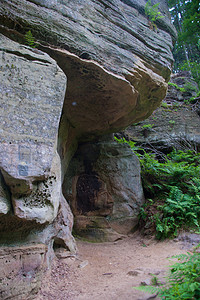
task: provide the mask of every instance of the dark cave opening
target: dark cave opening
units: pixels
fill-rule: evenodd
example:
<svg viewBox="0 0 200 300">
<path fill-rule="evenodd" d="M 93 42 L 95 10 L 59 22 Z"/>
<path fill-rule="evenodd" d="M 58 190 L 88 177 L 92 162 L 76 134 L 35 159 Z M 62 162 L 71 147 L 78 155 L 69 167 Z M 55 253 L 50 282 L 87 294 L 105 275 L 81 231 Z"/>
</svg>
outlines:
<svg viewBox="0 0 200 300">
<path fill-rule="evenodd" d="M 96 174 L 86 174 L 84 173 L 79 176 L 76 187 L 76 196 L 77 206 L 77 210 L 83 214 L 90 211 L 95 211 L 96 209 L 95 204 L 95 200 L 99 191 L 101 187 L 101 183 L 98 178 Z"/>
<path fill-rule="evenodd" d="M 69 251 L 71 250 L 66 246 L 66 244 L 63 239 L 56 237 L 55 236 L 53 243 L 53 248 L 54 252 L 58 249 L 63 248 Z"/>
</svg>

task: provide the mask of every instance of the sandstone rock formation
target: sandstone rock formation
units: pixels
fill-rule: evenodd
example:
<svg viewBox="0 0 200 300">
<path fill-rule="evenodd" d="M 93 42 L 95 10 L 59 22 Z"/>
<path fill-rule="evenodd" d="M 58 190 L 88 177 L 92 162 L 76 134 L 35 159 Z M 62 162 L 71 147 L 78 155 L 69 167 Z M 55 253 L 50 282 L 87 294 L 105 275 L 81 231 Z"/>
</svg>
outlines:
<svg viewBox="0 0 200 300">
<path fill-rule="evenodd" d="M 191 77 L 191 75 L 189 71 L 182 71 L 171 75 L 170 82 L 173 84 L 168 86 L 168 89 L 165 101 L 169 101 L 174 100 L 182 102 L 189 100 L 190 100 L 191 97 L 195 97 L 197 95 L 198 89 L 199 91 L 198 85 Z"/>
<path fill-rule="evenodd" d="M 150 115 L 164 97 L 167 87 L 166 82 L 169 78 L 173 60 L 171 52 L 172 46 L 172 39 L 171 35 L 175 35 L 172 25 L 170 25 L 168 12 L 164 0 L 160 6 L 160 10 L 165 17 L 159 20 L 158 31 L 154 32 L 150 27 L 144 12 L 145 1 L 86 1 L 82 3 L 78 1 L 47 1 L 43 0 L 25 1 L 11 0 L 13 1 L 4 1 L 0 9 L 3 30 L 8 26 L 10 36 L 17 26 L 18 32 L 25 34 L 25 27 L 31 29 L 35 37 L 44 45 L 44 43 L 62 47 L 62 51 L 45 48 L 57 61 L 68 77 L 68 92 L 65 99 L 64 112 L 71 125 L 81 134 L 91 133 L 98 134 L 116 131 L 128 125 L 134 120 L 138 121 Z M 17 40 L 24 40 L 24 36 L 20 35 Z"/>
<path fill-rule="evenodd" d="M 177 149 L 200 149 L 200 133 L 199 110 L 200 112 L 198 101 L 195 103 L 187 103 L 188 99 L 197 94 L 198 88 L 197 84 L 191 79 L 187 72 L 173 75 L 170 81 L 178 85 L 176 86 L 169 86 L 168 93 L 161 106 L 156 110 L 153 113 L 149 118 L 145 120 L 127 128 L 122 135 L 125 135 L 127 139 L 131 139 L 148 150 L 160 150 L 166 152 L 171 151 L 173 147 Z M 180 90 L 180 88 L 185 88 L 184 90 Z"/>
<path fill-rule="evenodd" d="M 8 272 L 4 280 L 0 282 L 3 299 L 32 299 L 39 288 L 40 276 L 48 266 L 53 254 L 53 248 L 64 247 L 74 252 L 76 248 L 71 232 L 73 223 L 73 217 L 68 204 L 72 200 L 63 198 L 62 189 L 66 197 L 70 196 L 71 190 L 93 180 L 98 186 L 98 190 L 89 189 L 91 193 L 95 193 L 94 209 L 89 210 L 81 197 L 79 191 L 74 194 L 71 206 L 75 215 L 75 199 L 79 198 L 84 213 L 98 209 L 98 213 L 94 213 L 89 224 L 97 222 L 100 229 L 105 228 L 104 232 L 116 237 L 129 231 L 135 224 L 137 219 L 136 214 L 143 199 L 137 160 L 130 160 L 130 150 L 108 143 L 98 142 L 99 137 L 119 130 L 133 123 L 138 122 L 148 117 L 164 98 L 173 60 L 171 52 L 173 40 L 176 34 L 170 22 L 165 0 L 161 1 L 160 10 L 164 17 L 157 22 L 157 31 L 153 31 L 144 12 L 145 1 L 129 0 L 98 1 L 94 0 L 83 1 L 35 0 L 2 0 L 0 8 L 0 84 L 1 96 L 0 191 L 0 234 L 1 256 L 4 261 L 7 255 L 15 260 L 20 280 L 19 286 L 11 287 L 13 277 Z M 90 171 L 81 169 L 88 153 L 82 153 L 79 169 L 70 176 L 70 169 L 76 161 L 76 156 L 68 166 L 79 144 L 94 141 L 93 152 L 100 154 L 93 162 Z M 29 29 L 33 34 L 32 42 L 37 42 L 37 48 L 32 48 L 25 35 Z M 85 216 L 80 214 L 76 221 L 85 223 Z M 19 253 L 13 258 L 12 249 Z M 128 176 L 124 174 L 127 167 L 129 171 Z M 35 268 L 34 261 L 35 254 L 37 256 Z"/>
<path fill-rule="evenodd" d="M 78 234 L 94 241 L 111 241 L 120 237 L 120 234 L 127 234 L 137 225 L 138 219 L 137 215 L 144 200 L 140 177 L 140 167 L 138 158 L 132 152 L 128 145 L 122 145 L 110 140 L 103 140 L 95 143 L 84 143 L 81 145 L 70 163 L 64 179 L 63 188 L 63 193 L 70 203 L 75 220 L 74 230 Z"/>
<path fill-rule="evenodd" d="M 62 204 L 61 181 L 61 171 L 60 158 L 57 153 L 56 147 L 59 122 L 66 88 L 66 76 L 53 60 L 48 55 L 25 46 L 19 45 L 1 34 L 0 57 L 1 64 L 0 81 L 1 99 L 0 164 L 1 168 L 0 179 L 0 244 L 6 246 L 5 251 L 1 248 L 1 268 L 6 268 L 2 274 L 3 278 L 0 282 L 0 292 L 3 300 L 9 297 L 16 299 L 18 294 L 25 299 L 29 293 L 34 294 L 33 290 L 37 291 L 41 275 L 47 267 L 49 259 L 53 256 L 52 249 L 53 244 L 60 240 L 66 248 L 75 251 L 75 247 L 71 233 L 73 219 L 70 210 L 66 207 L 67 203 Z M 17 275 L 15 283 L 22 282 L 11 288 L 17 271 Z M 58 217 L 61 213 L 67 216 L 67 220 Z M 36 251 L 32 246 L 33 242 L 37 244 Z M 31 244 L 21 249 L 22 244 Z M 15 245 L 15 250 L 13 255 L 12 250 Z M 37 255 L 37 264 L 35 261 Z"/>
</svg>

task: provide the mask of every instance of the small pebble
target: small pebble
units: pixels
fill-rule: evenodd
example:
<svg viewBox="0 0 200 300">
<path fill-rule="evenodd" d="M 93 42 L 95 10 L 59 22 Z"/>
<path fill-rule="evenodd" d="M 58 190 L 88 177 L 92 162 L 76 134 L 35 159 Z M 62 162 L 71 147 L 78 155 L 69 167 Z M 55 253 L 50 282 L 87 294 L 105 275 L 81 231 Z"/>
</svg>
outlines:
<svg viewBox="0 0 200 300">
<path fill-rule="evenodd" d="M 88 260 L 86 260 L 82 262 L 78 265 L 78 268 L 83 268 L 89 264 Z"/>
</svg>

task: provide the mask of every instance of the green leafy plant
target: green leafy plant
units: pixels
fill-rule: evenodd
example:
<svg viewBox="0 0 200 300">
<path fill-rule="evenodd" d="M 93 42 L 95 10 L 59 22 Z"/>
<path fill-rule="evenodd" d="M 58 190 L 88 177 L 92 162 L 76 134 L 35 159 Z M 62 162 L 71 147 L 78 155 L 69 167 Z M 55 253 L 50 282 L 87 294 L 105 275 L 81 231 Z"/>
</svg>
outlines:
<svg viewBox="0 0 200 300">
<path fill-rule="evenodd" d="M 157 238 L 161 239 L 176 235 L 181 227 L 188 227 L 199 228 L 200 208 L 200 169 L 199 165 L 200 155 L 190 151 L 182 152 L 184 151 L 174 151 L 168 156 L 166 161 L 161 163 L 151 154 L 144 154 L 142 158 L 141 158 L 143 185 L 146 195 L 154 198 L 154 203 L 149 204 L 144 208 L 143 217 L 146 211 L 146 222 L 151 222 L 153 227 L 155 228 Z"/>
<path fill-rule="evenodd" d="M 159 282 L 158 277 L 153 274 L 152 273 L 151 284 L 154 286 L 158 286 L 159 284 Z"/>
<path fill-rule="evenodd" d="M 199 228 L 199 223 L 198 221 L 200 213 L 200 209 L 199 204 L 200 206 L 199 190 L 197 193 L 185 194 L 178 188 L 175 186 L 173 186 L 170 191 L 169 195 L 165 201 L 165 204 L 159 207 L 162 213 L 162 219 L 156 215 L 154 216 L 156 227 L 156 236 L 158 239 L 162 238 L 166 238 L 173 234 L 176 235 L 178 229 L 184 226 L 190 227 L 194 227 Z M 192 184 L 193 188 L 195 186 Z"/>
<path fill-rule="evenodd" d="M 172 86 L 176 88 L 178 90 L 182 92 L 186 92 L 185 88 L 182 88 L 177 85 L 177 84 L 170 82 L 168 82 L 168 86 Z"/>
<path fill-rule="evenodd" d="M 152 129 L 154 125 L 155 124 L 146 124 L 141 127 L 144 129 Z"/>
<path fill-rule="evenodd" d="M 162 239 L 177 235 L 178 231 L 182 228 L 192 228 L 199 231 L 200 209 L 200 154 L 192 150 L 183 151 L 179 150 L 173 150 L 169 155 L 165 156 L 165 160 L 160 162 L 157 158 L 155 154 L 145 152 L 144 150 L 136 146 L 135 142 L 128 142 L 124 139 L 122 140 L 118 140 L 118 142 L 130 144 L 132 149 L 139 159 L 141 166 L 141 170 L 142 182 L 145 195 L 146 201 L 140 212 L 140 227 L 144 228 L 147 223 L 155 233 L 157 239 Z"/>
<path fill-rule="evenodd" d="M 33 48 L 36 48 L 37 44 L 35 41 L 35 38 L 33 36 L 31 31 L 30 30 L 27 32 L 26 33 L 24 37 L 25 37 L 25 41 L 27 45 Z"/>
<path fill-rule="evenodd" d="M 145 13 L 148 18 L 150 21 L 152 25 L 152 27 L 156 29 L 157 31 L 157 27 L 155 23 L 158 19 L 164 18 L 164 17 L 158 10 L 158 8 L 160 4 L 161 3 L 157 3 L 153 5 L 151 4 L 151 0 L 148 0 L 148 1 L 145 6 Z"/>
<path fill-rule="evenodd" d="M 163 108 L 168 108 L 168 104 L 166 102 L 162 102 L 161 105 Z"/>
<path fill-rule="evenodd" d="M 136 142 L 130 141 L 126 141 L 125 138 L 121 139 L 119 139 L 116 137 L 113 138 L 119 143 L 122 144 L 128 144 L 131 148 L 134 153 L 137 154 L 137 150 L 138 151 L 142 150 L 140 147 L 136 146 Z"/>
<path fill-rule="evenodd" d="M 184 255 L 184 254 L 173 257 L 179 260 L 174 264 L 170 268 L 170 273 L 167 279 L 166 285 L 157 286 L 146 286 L 134 287 L 134 289 L 150 293 L 157 293 L 159 298 L 163 300 L 183 300 L 181 299 L 190 300 L 195 300 L 200 299 L 200 254 L 195 252 L 196 253 L 188 253 Z"/>
<path fill-rule="evenodd" d="M 185 103 L 189 104 L 193 104 L 200 100 L 200 91 L 199 91 L 196 96 L 197 97 L 192 97 Z"/>
<path fill-rule="evenodd" d="M 169 124 L 171 125 L 175 125 L 175 121 L 173 120 L 169 120 Z"/>
</svg>

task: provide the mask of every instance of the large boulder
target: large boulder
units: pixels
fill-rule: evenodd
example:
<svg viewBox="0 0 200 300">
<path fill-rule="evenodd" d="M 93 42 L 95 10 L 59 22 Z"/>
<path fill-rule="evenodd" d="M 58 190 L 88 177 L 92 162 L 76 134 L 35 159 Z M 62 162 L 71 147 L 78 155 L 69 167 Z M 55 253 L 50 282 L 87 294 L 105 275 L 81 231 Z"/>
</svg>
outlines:
<svg viewBox="0 0 200 300">
<path fill-rule="evenodd" d="M 76 153 L 70 163 L 64 179 L 63 188 L 63 193 L 69 202 L 75 218 L 74 230 L 77 234 L 94 241 L 112 241 L 119 238 L 121 234 L 127 234 L 131 232 L 138 223 L 138 215 L 140 208 L 143 203 L 144 199 L 140 176 L 140 166 L 138 158 L 134 155 L 127 143 L 122 145 L 109 139 L 91 143 L 84 143 L 80 145 Z"/>
<path fill-rule="evenodd" d="M 0 163 L 0 245 L 7 248 L 1 247 L 1 267 L 9 261 L 8 270 L 7 264 L 0 281 L 1 299 L 16 298 L 18 294 L 20 299 L 25 299 L 30 293 L 35 294 L 39 287 L 42 274 L 49 264 L 49 260 L 53 257 L 53 245 L 58 238 L 63 241 L 63 245 L 75 252 L 75 245 L 71 232 L 73 219 L 70 210 L 65 208 L 66 204 L 62 205 L 61 176 L 61 163 L 56 148 L 58 129 L 64 98 L 66 86 L 66 77 L 55 61 L 46 54 L 14 42 L 0 34 L 0 62 L 1 66 L 0 79 L 1 100 Z M 67 221 L 60 220 L 58 216 L 66 212 Z M 13 277 L 16 272 L 18 274 L 13 286 Z M 14 254 L 10 253 L 14 246 Z M 37 248 L 32 246 L 37 242 Z M 20 248 L 25 244 L 26 248 Z"/>
</svg>

